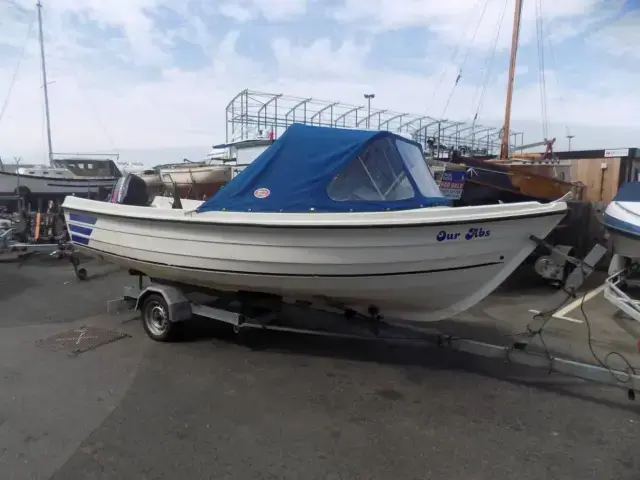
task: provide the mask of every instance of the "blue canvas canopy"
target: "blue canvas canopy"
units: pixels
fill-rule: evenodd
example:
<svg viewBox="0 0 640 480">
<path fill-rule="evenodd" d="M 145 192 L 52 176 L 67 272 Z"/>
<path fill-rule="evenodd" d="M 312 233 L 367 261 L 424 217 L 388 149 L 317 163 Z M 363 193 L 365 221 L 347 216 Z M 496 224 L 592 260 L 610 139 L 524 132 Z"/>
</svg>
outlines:
<svg viewBox="0 0 640 480">
<path fill-rule="evenodd" d="M 623 202 L 640 202 L 640 182 L 629 181 L 623 184 L 618 190 L 613 200 Z"/>
<path fill-rule="evenodd" d="M 390 132 L 332 128 L 293 124 L 274 143 L 217 193 L 198 208 L 198 212 L 217 211 L 288 212 L 311 212 L 378 211 L 416 208 L 450 204 L 449 200 L 443 197 L 424 159 L 420 145 Z"/>
</svg>

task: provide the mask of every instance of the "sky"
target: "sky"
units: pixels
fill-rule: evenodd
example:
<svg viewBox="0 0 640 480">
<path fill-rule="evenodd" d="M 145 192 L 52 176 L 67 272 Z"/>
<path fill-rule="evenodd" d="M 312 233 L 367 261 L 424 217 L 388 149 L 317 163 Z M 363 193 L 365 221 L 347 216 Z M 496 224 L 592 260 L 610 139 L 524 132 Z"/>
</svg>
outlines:
<svg viewBox="0 0 640 480">
<path fill-rule="evenodd" d="M 477 123 L 501 127 L 504 112 L 514 0 L 42 0 L 53 144 L 54 152 L 119 152 L 122 159 L 150 164 L 202 158 L 214 145 L 225 141 L 225 106 L 243 89 L 361 105 L 364 93 L 376 93 L 371 107 L 470 122 L 478 112 Z M 567 133 L 573 134 L 572 149 L 640 147 L 640 47 L 640 0 L 525 0 L 513 100 L 512 129 L 524 132 L 525 144 L 542 140 L 548 123 L 547 136 L 558 138 L 556 150 L 567 149 Z M 5 162 L 17 155 L 29 163 L 46 161 L 46 138 L 35 2 L 30 0 L 0 0 L 0 156 Z M 545 50 L 546 116 L 541 103 L 538 46 L 541 37 Z M 543 36 L 536 35 L 537 18 L 541 18 Z"/>
</svg>

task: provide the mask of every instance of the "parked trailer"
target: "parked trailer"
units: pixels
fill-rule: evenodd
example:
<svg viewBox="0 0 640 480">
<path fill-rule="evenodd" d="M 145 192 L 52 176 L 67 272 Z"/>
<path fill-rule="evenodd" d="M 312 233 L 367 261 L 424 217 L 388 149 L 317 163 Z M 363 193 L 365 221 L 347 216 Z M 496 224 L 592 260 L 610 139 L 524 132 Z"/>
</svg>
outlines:
<svg viewBox="0 0 640 480">
<path fill-rule="evenodd" d="M 507 361 L 511 363 L 540 368 L 547 371 L 624 389 L 631 400 L 635 399 L 636 392 L 640 391 L 640 376 L 632 372 L 619 371 L 535 352 L 528 348 L 532 342 L 519 342 L 506 346 L 459 338 L 415 323 L 398 320 L 387 321 L 374 314 L 368 317 L 363 317 L 347 310 L 322 311 L 322 324 L 304 323 L 309 315 L 299 315 L 292 319 L 283 314 L 287 308 L 318 311 L 309 302 L 285 303 L 281 298 L 270 295 L 258 295 L 247 292 L 228 293 L 202 289 L 189 285 L 155 279 L 147 279 L 141 272 L 129 271 L 138 277 L 138 284 L 126 287 L 124 297 L 108 302 L 107 309 L 111 312 L 130 309 L 139 311 L 145 332 L 151 339 L 161 342 L 171 341 L 188 320 L 195 316 L 207 318 L 232 326 L 235 333 L 239 334 L 247 329 L 276 331 L 341 338 L 351 338 L 364 340 L 421 343 L 449 350 Z M 568 277 L 564 289 L 555 293 L 550 300 L 560 305 L 567 295 L 566 291 L 575 292 L 593 271 L 593 267 L 608 251 L 600 245 L 596 245 L 582 261 L 569 257 L 568 261 L 577 266 Z M 554 315 L 552 310 L 545 315 Z M 543 244 L 543 240 L 533 239 Z"/>
</svg>

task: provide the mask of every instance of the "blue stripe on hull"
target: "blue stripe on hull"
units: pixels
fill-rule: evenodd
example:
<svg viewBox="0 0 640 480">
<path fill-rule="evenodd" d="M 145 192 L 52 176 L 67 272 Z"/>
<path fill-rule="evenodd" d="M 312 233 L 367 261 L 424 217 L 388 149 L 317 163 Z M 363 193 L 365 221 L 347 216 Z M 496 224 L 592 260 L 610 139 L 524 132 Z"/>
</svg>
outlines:
<svg viewBox="0 0 640 480">
<path fill-rule="evenodd" d="M 619 231 L 626 234 L 640 237 L 640 225 L 636 225 L 619 219 L 605 213 L 603 219 L 603 223 L 606 227 L 610 229 Z"/>
<path fill-rule="evenodd" d="M 71 239 L 73 243 L 77 243 L 83 245 L 88 245 L 89 241 L 89 238 L 78 235 L 71 234 Z"/>
<path fill-rule="evenodd" d="M 72 232 L 81 234 L 86 236 L 90 236 L 93 230 L 92 228 L 82 226 L 73 224 L 69 224 L 69 230 Z"/>
<path fill-rule="evenodd" d="M 74 213 L 70 213 L 69 216 L 69 220 L 75 222 L 88 224 L 93 225 L 97 222 L 97 218 L 81 214 Z"/>
</svg>

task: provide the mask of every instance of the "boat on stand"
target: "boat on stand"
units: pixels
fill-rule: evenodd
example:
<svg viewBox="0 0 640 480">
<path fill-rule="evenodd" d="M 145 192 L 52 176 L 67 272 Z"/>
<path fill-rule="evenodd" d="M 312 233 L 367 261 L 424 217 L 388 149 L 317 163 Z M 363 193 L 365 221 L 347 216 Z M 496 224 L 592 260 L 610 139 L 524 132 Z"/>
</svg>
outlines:
<svg viewBox="0 0 640 480">
<path fill-rule="evenodd" d="M 259 295 L 272 295 L 334 306 L 365 315 L 374 311 L 386 316 L 422 321 L 435 321 L 461 313 L 484 299 L 514 271 L 536 246 L 529 235 L 544 238 L 560 221 L 568 210 L 564 201 L 542 204 L 537 202 L 453 208 L 440 191 L 427 166 L 420 145 L 392 133 L 309 126 L 295 124 L 214 196 L 193 210 L 148 207 L 146 196 L 125 191 L 125 178 L 118 183 L 110 203 L 67 196 L 63 208 L 71 240 L 78 250 L 155 278 L 223 292 L 249 292 Z"/>
<path fill-rule="evenodd" d="M 603 223 L 611 241 L 612 247 L 612 251 L 616 254 L 633 259 L 640 259 L 640 182 L 627 182 L 620 188 L 610 204 L 606 207 L 603 217 Z"/>
<path fill-rule="evenodd" d="M 632 181 L 624 184 L 602 214 L 602 221 L 608 236 L 610 250 L 613 254 L 609 266 L 609 276 L 605 282 L 604 296 L 611 303 L 634 320 L 640 323 L 640 301 L 633 297 L 633 292 L 629 287 L 640 286 L 640 182 Z"/>
</svg>

